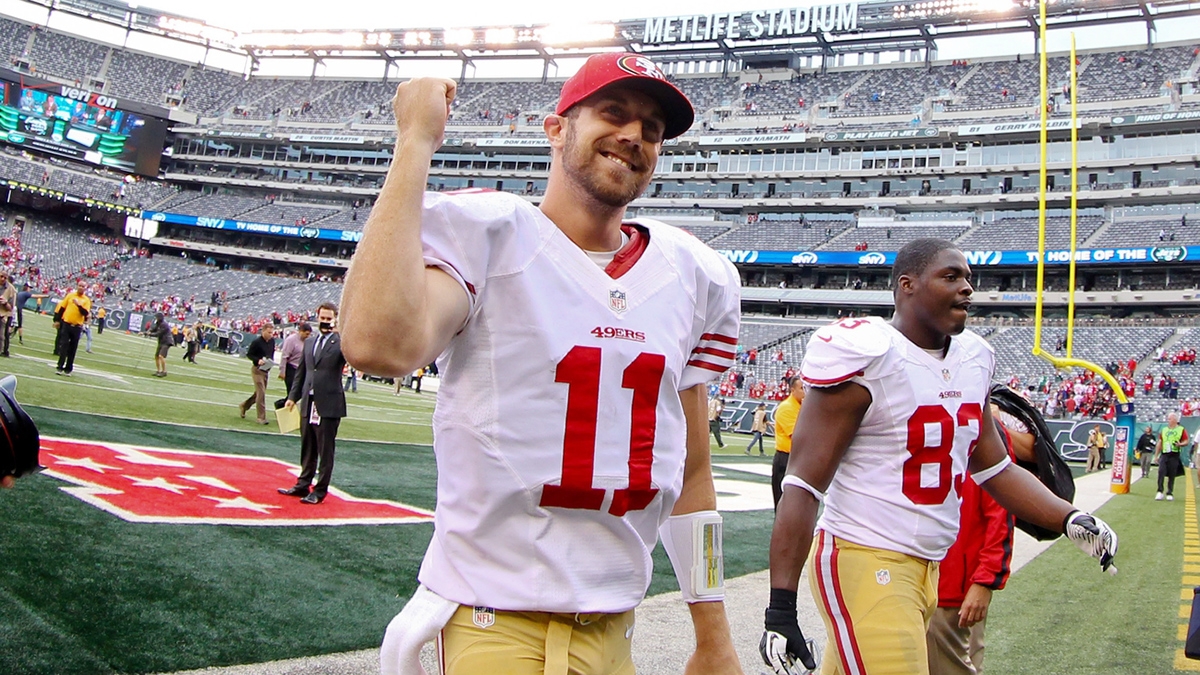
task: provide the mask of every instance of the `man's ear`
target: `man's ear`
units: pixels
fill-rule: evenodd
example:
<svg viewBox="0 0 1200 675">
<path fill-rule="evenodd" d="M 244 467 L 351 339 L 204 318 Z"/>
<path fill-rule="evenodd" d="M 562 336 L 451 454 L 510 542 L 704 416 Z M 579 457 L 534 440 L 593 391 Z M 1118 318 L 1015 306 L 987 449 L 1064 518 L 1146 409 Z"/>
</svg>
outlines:
<svg viewBox="0 0 1200 675">
<path fill-rule="evenodd" d="M 552 148 L 559 149 L 563 148 L 567 125 L 570 123 L 567 117 L 555 114 L 548 114 L 543 121 L 543 128 Z"/>
</svg>

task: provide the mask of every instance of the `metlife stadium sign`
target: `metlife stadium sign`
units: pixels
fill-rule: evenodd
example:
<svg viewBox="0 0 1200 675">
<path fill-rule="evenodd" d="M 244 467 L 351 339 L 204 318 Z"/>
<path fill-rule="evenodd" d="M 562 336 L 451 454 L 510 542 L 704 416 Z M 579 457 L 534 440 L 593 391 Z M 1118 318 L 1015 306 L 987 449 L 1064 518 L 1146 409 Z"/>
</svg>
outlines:
<svg viewBox="0 0 1200 675">
<path fill-rule="evenodd" d="M 722 39 L 753 40 L 787 37 L 813 33 L 840 33 L 858 30 L 859 5 L 856 1 L 847 3 L 821 4 L 808 7 L 703 15 L 684 15 L 646 19 L 642 43 L 648 45 L 659 44 L 709 42 Z"/>
<path fill-rule="evenodd" d="M 717 250 L 721 255 L 738 264 L 857 266 L 890 266 L 895 260 L 896 252 L 803 251 Z M 1200 261 L 1200 246 L 1172 246 L 1166 247 L 1083 249 L 1076 251 L 1076 264 L 1175 263 L 1186 261 Z M 1028 266 L 1037 264 L 1038 251 L 983 251 L 969 250 L 964 252 L 969 264 L 976 266 Z M 1054 250 L 1045 252 L 1045 263 L 1053 265 L 1066 265 L 1071 258 L 1068 250 Z"/>
</svg>

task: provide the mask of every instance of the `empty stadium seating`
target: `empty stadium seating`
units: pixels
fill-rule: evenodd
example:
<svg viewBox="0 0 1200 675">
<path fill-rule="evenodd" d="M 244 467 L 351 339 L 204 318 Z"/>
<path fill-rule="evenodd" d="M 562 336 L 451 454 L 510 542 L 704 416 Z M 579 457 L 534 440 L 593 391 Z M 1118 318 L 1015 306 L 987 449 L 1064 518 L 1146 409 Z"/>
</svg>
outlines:
<svg viewBox="0 0 1200 675">
<path fill-rule="evenodd" d="M 106 83 L 106 93 L 166 106 L 166 95 L 183 102 L 183 107 L 206 117 L 237 114 L 244 119 L 320 122 L 338 126 L 351 121 L 367 121 L 386 131 L 393 121 L 389 101 L 396 84 L 376 81 L 299 78 L 253 78 L 131 51 L 28 25 L 11 19 L 0 19 L 0 46 L 12 63 L 27 62 L 32 70 L 87 84 L 94 77 Z M 691 97 L 698 110 L 723 109 L 753 127 L 755 116 L 791 115 L 796 122 L 804 121 L 816 109 L 814 120 L 843 121 L 861 117 L 922 115 L 924 101 L 936 97 L 944 110 L 1000 111 L 1031 106 L 1038 94 L 1037 59 L 1010 59 L 965 62 L 832 68 L 824 72 L 797 71 L 791 79 L 756 81 L 751 76 L 685 75 L 673 79 Z M 1079 92 L 1081 101 L 1124 101 L 1159 98 L 1167 83 L 1181 81 L 1195 59 L 1195 45 L 1175 45 L 1147 50 L 1114 50 L 1082 54 L 1080 59 Z M 451 124 L 480 126 L 509 124 L 508 114 L 538 114 L 552 109 L 561 81 L 468 81 L 461 84 Z M 1050 59 L 1050 88 L 1058 94 L 1067 78 L 1067 57 L 1055 56 Z"/>
</svg>

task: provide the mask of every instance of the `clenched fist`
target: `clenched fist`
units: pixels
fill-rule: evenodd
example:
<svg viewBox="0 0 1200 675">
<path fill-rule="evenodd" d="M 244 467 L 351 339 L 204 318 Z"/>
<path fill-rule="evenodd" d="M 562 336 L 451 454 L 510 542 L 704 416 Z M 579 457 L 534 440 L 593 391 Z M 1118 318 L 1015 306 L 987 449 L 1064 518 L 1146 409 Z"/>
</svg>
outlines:
<svg viewBox="0 0 1200 675">
<path fill-rule="evenodd" d="M 411 142 L 428 144 L 431 150 L 436 150 L 442 144 L 446 123 L 450 110 L 450 105 L 456 94 L 456 84 L 452 80 L 439 78 L 415 78 L 398 85 L 392 104 L 398 130 L 397 145 Z"/>
</svg>

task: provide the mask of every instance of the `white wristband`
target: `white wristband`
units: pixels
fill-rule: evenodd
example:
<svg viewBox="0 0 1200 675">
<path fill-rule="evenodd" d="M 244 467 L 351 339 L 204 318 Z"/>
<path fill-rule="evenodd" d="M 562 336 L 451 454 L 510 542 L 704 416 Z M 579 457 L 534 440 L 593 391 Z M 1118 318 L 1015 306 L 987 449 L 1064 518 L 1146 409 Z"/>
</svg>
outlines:
<svg viewBox="0 0 1200 675">
<path fill-rule="evenodd" d="M 1012 463 L 1011 459 L 1006 455 L 1003 459 L 991 467 L 971 474 L 972 478 L 976 484 L 982 486 L 983 483 L 999 474 Z"/>
<path fill-rule="evenodd" d="M 717 511 L 702 511 L 669 517 L 659 530 L 664 547 L 671 561 L 685 602 L 689 603 L 723 601 L 724 595 L 722 528 L 722 517 Z"/>
<path fill-rule="evenodd" d="M 781 486 L 794 486 L 809 492 L 818 502 L 823 503 L 826 495 L 799 477 L 788 473 L 782 480 Z"/>
</svg>

